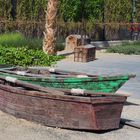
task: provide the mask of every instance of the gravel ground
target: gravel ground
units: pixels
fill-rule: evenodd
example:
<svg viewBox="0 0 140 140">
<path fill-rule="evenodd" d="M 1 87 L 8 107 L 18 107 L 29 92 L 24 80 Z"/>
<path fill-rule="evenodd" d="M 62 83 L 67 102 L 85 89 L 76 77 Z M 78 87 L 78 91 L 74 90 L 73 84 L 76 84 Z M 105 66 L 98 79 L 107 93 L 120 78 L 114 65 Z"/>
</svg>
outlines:
<svg viewBox="0 0 140 140">
<path fill-rule="evenodd" d="M 0 140 L 86 140 L 139 140 L 140 138 L 140 129 L 138 129 L 125 125 L 121 125 L 119 129 L 111 131 L 98 133 L 96 132 L 92 132 L 76 131 L 54 128 L 44 126 L 21 119 L 17 119 L 14 117 L 10 115 L 4 113 L 0 111 Z M 140 118 L 140 94 L 139 96 L 140 90 L 140 69 L 139 64 L 140 60 L 140 56 L 127 56 L 115 54 L 108 54 L 98 53 L 97 56 L 100 59 L 93 62 L 87 63 L 74 63 L 70 61 L 71 59 L 69 58 L 60 62 L 57 64 L 58 68 L 62 68 L 68 70 L 80 71 L 97 74 L 105 74 L 128 73 L 132 73 L 137 74 L 136 78 L 131 80 L 124 85 L 118 92 L 130 92 L 132 96 L 128 98 L 126 105 L 125 105 L 122 113 L 122 117 L 130 119 L 137 120 Z"/>
</svg>

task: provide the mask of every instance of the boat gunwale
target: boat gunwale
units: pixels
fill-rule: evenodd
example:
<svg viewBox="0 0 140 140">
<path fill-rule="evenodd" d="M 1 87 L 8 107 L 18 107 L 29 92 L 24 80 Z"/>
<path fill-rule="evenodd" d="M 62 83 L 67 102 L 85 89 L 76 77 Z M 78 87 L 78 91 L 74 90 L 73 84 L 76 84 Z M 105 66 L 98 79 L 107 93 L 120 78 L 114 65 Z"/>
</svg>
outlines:
<svg viewBox="0 0 140 140">
<path fill-rule="evenodd" d="M 31 74 L 31 75 L 28 73 L 27 73 L 24 75 L 17 74 L 16 72 L 10 70 L 22 69 L 22 67 L 12 67 L 14 68 L 9 69 L 11 68 L 4 70 L 6 69 L 0 69 L 0 73 L 6 73 L 20 76 L 21 78 L 25 76 L 28 78 L 35 80 L 37 79 L 40 80 L 46 80 L 44 79 L 49 80 L 50 78 L 54 78 L 58 81 L 60 80 L 61 83 L 63 79 L 64 80 L 68 78 L 69 79 L 77 79 L 86 80 L 88 81 L 89 79 L 89 83 L 91 80 L 91 82 L 104 81 L 118 80 L 125 79 L 122 77 L 128 77 L 128 81 L 131 78 L 133 78 L 137 75 L 131 74 L 127 74 L 123 75 L 123 74 L 108 76 L 109 75 L 104 76 L 98 75 L 90 75 L 88 76 L 88 74 L 84 73 L 82 74 L 85 75 L 89 77 L 80 77 L 81 78 L 77 77 L 70 76 L 66 77 L 55 77 L 55 75 L 53 76 L 49 75 L 51 76 L 47 76 L 39 74 Z M 69 72 L 67 70 L 66 73 L 74 73 L 75 75 L 75 76 L 79 74 L 80 75 L 83 73 L 77 72 Z M 30 70 L 38 70 L 40 69 L 27 68 Z M 57 70 L 60 71 L 65 72 L 65 71 L 61 70 Z M 49 70 L 47 69 L 44 70 L 48 70 L 49 73 Z M 100 78 L 101 76 L 101 80 Z"/>
<path fill-rule="evenodd" d="M 4 85 L 0 84 L 0 89 L 11 93 L 13 94 L 22 95 L 34 97 L 48 99 L 59 100 L 63 101 L 78 102 L 90 104 L 95 104 L 106 103 L 123 102 L 125 101 L 127 97 L 122 95 L 123 96 L 114 96 L 116 95 L 112 96 L 113 95 L 108 96 L 107 94 L 107 96 L 103 95 L 105 96 L 95 97 L 97 96 L 91 97 L 79 96 L 67 95 L 63 94 L 65 95 L 59 95 L 61 94 L 58 95 L 54 93 L 55 94 L 50 93 L 46 93 L 37 91 L 33 90 L 35 91 L 30 91 L 23 89 L 18 89 L 14 87 L 12 87 L 8 85 Z M 100 99 L 100 103 L 99 101 Z"/>
<path fill-rule="evenodd" d="M 83 77 L 79 78 L 75 77 L 59 78 L 58 78 L 54 76 L 55 77 L 51 76 L 49 77 L 43 76 L 45 77 L 39 77 L 24 75 L 18 75 L 19 74 L 13 73 L 7 73 L 11 71 L 0 71 L 0 73 L 4 75 L 4 73 L 6 73 L 12 76 L 12 75 L 16 76 L 16 74 L 19 79 L 20 77 L 23 81 L 23 79 L 35 81 L 34 80 L 42 81 L 40 80 L 46 80 L 47 82 L 51 82 L 55 80 L 58 82 L 62 82 L 69 83 L 69 81 L 63 81 L 66 80 L 75 80 L 75 82 L 84 82 L 84 81 L 87 82 L 95 82 L 106 81 L 110 81 L 123 80 L 127 80 L 127 78 L 129 79 L 133 77 L 134 76 L 136 75 L 122 75 L 110 76 L 106 76 L 102 77 L 100 76 L 96 77 Z M 100 80 L 100 77 L 102 78 Z M 74 84 L 74 81 L 72 81 L 73 82 Z"/>
</svg>

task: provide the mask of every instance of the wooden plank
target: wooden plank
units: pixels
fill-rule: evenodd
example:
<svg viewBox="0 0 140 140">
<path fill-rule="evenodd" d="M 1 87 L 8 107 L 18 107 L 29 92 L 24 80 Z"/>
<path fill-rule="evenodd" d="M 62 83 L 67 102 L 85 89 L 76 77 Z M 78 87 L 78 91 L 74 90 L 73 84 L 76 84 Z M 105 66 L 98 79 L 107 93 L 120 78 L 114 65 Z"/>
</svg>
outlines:
<svg viewBox="0 0 140 140">
<path fill-rule="evenodd" d="M 17 78 L 9 77 L 7 78 L 12 78 L 9 80 L 6 78 L 8 77 L 3 77 L 0 76 L 0 80 L 5 80 L 12 83 L 16 84 L 22 87 L 25 87 L 29 89 L 33 89 L 38 91 L 47 92 L 61 94 L 59 95 L 64 95 L 64 92 L 55 90 L 56 89 L 42 87 L 42 86 L 35 85 L 25 82 L 15 79 Z"/>
<path fill-rule="evenodd" d="M 66 94 L 70 95 L 68 94 L 73 95 L 84 95 L 87 96 L 85 95 L 90 96 L 94 96 L 98 95 L 107 96 L 120 96 L 129 97 L 130 95 L 129 94 L 125 94 L 117 93 L 116 94 L 112 93 L 101 93 L 103 92 L 99 93 L 101 92 L 95 93 L 94 92 L 87 90 L 83 90 L 83 94 L 81 92 L 81 94 L 77 92 L 77 94 L 75 91 L 75 94 L 71 93 L 71 90 L 69 89 L 64 89 L 60 88 L 55 90 L 59 90 L 65 92 L 65 94 Z"/>
<path fill-rule="evenodd" d="M 96 81 L 99 77 L 102 77 L 102 80 L 108 80 L 113 78 L 114 79 L 125 76 L 128 76 L 128 78 L 133 78 L 137 75 L 129 74 L 131 75 L 119 75 L 115 76 L 117 75 L 113 76 L 104 76 L 92 75 L 85 73 L 76 72 L 72 72 L 61 70 L 57 70 L 56 68 L 54 72 L 50 72 L 49 69 L 46 69 L 48 75 L 48 72 L 50 76 L 47 76 L 39 74 L 26 73 L 25 72 L 23 76 L 26 75 L 24 76 L 36 77 L 45 79 L 46 78 L 51 78 L 50 75 L 51 77 L 51 73 L 52 73 L 56 74 L 54 76 L 59 78 L 61 79 L 69 77 L 76 77 L 78 75 L 84 75 L 89 77 L 93 77 L 95 79 L 92 81 Z M 0 69 L 0 72 L 13 74 L 18 75 L 20 75 L 16 73 L 18 72 L 8 70 L 4 70 Z M 35 70 L 33 69 L 29 69 L 32 73 L 32 70 Z"/>
<path fill-rule="evenodd" d="M 66 77 L 69 76 L 67 77 L 71 76 L 82 75 L 86 75 L 90 77 L 98 77 L 98 75 L 89 74 L 81 72 L 77 72 L 71 71 L 62 70 L 55 68 L 47 68 L 43 69 L 33 68 L 29 68 L 26 70 L 31 70 L 29 71 L 36 70 L 40 70 L 38 71 L 43 70 L 49 72 L 51 74 L 58 74 L 57 77 L 61 77 L 62 76 Z M 7 69 L 4 70 L 0 69 L 0 72 L 6 72 L 10 73 L 10 70 L 17 70 L 15 69 L 19 70 L 17 69 L 21 70 L 25 68 L 19 67 L 12 67 L 14 68 L 9 68 L 6 70 Z M 112 76 L 102 76 L 103 78 L 110 77 L 110 78 L 115 76 L 116 77 L 120 77 L 124 75 L 120 75 L 114 76 L 116 75 Z M 131 74 L 126 75 L 130 78 L 133 78 L 137 75 Z M 50 69 L 54 69 L 54 73 L 53 71 L 50 71 Z M 29 75 L 27 74 L 27 76 L 31 76 Z M 35 76 L 37 76 L 36 74 Z M 40 74 L 39 76 L 41 76 Z M 13 73 L 14 75 L 14 72 Z"/>
<path fill-rule="evenodd" d="M 56 76 L 54 77 L 63 78 L 78 77 L 76 76 L 81 75 L 80 73 L 78 74 L 78 73 L 76 74 L 72 73 L 68 74 L 66 73 L 67 74 L 62 73 L 64 74 L 61 74 L 57 73 L 59 74 L 54 74 L 52 75 L 51 73 L 49 74 L 50 76 L 48 76 L 41 74 L 43 75 L 39 74 L 25 73 L 23 74 L 25 75 L 22 75 L 22 72 L 21 74 L 14 71 L 6 70 L 1 70 L 0 68 L 0 72 L 2 73 L 6 73 L 11 74 L 25 76 L 34 77 L 46 79 L 44 78 L 51 78 L 51 76 Z M 97 77 L 97 75 L 91 75 L 93 76 L 89 76 L 92 77 Z M 87 74 L 82 74 L 84 76 L 87 76 Z"/>
<path fill-rule="evenodd" d="M 93 75 L 82 72 L 69 71 L 57 69 L 58 68 L 54 68 L 55 72 L 49 72 L 52 73 L 64 75 L 86 75 L 91 77 L 95 77 L 98 75 Z M 45 70 L 49 71 L 50 69 L 51 68 L 46 68 L 41 70 Z M 35 68 L 28 68 L 32 70 L 33 69 Z M 36 69 L 37 69 L 37 68 L 36 67 Z"/>
</svg>

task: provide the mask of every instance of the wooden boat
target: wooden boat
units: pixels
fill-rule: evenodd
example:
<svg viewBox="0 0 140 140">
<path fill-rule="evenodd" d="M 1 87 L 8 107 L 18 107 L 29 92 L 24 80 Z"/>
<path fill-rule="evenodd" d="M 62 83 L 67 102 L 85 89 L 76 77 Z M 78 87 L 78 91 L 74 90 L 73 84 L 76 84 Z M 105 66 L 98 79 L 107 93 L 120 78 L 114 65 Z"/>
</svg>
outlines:
<svg viewBox="0 0 140 140">
<path fill-rule="evenodd" d="M 85 75 L 81 75 L 81 73 L 76 73 L 60 72 L 54 72 L 58 74 L 53 74 L 51 75 L 47 70 L 43 70 L 31 69 L 23 69 L 19 71 L 19 69 L 15 68 L 17 69 L 5 70 L 0 70 L 0 76 L 11 76 L 19 79 L 20 80 L 45 87 L 62 88 L 66 89 L 79 88 L 85 90 L 90 90 L 94 92 L 101 92 L 110 93 L 115 92 L 127 81 L 132 77 L 135 77 L 132 75 L 127 75 L 109 76 L 105 76 Z M 43 74 L 44 73 L 46 74 Z M 66 74 L 67 73 L 69 74 Z"/>
<path fill-rule="evenodd" d="M 103 94 L 99 93 L 100 94 L 95 94 L 79 95 L 75 96 L 70 93 L 69 92 L 69 96 L 66 92 L 59 91 L 54 89 L 46 88 L 40 86 L 36 86 L 16 79 L 11 77 L 0 77 L 0 109 L 5 112 L 10 114 L 16 117 L 21 118 L 39 123 L 45 125 L 55 127 L 71 129 L 86 130 L 104 130 L 115 129 L 119 128 L 121 112 L 122 112 L 123 105 L 127 98 L 126 96 L 116 94 L 114 95 Z"/>
</svg>

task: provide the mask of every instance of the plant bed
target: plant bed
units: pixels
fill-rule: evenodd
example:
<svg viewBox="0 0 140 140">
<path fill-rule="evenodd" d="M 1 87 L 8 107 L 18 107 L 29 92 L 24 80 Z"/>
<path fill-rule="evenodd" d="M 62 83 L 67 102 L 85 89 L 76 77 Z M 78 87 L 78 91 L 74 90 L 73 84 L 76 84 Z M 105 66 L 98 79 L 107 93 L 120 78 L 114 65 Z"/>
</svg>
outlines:
<svg viewBox="0 0 140 140">
<path fill-rule="evenodd" d="M 120 46 L 116 46 L 108 48 L 107 51 L 107 52 L 112 53 L 116 53 L 123 54 L 132 55 L 130 54 L 140 55 L 140 42 L 136 42 L 129 44 L 130 43 L 125 43 Z"/>
<path fill-rule="evenodd" d="M 44 52 L 40 50 L 36 50 L 20 47 L 22 48 L 9 47 L 11 48 L 6 48 L 2 46 L 0 46 L 0 64 L 6 64 L 22 66 L 26 67 L 27 66 L 49 66 L 56 63 L 56 61 L 57 61 L 63 58 L 62 56 L 51 56 L 44 53 Z"/>
<path fill-rule="evenodd" d="M 1 35 L 0 36 L 0 64 L 16 65 L 25 67 L 28 66 L 49 66 L 56 63 L 56 62 L 64 57 L 61 56 L 50 56 L 46 54 L 42 51 L 42 43 L 41 39 L 28 39 L 24 37 L 21 33 L 6 33 Z"/>
</svg>

